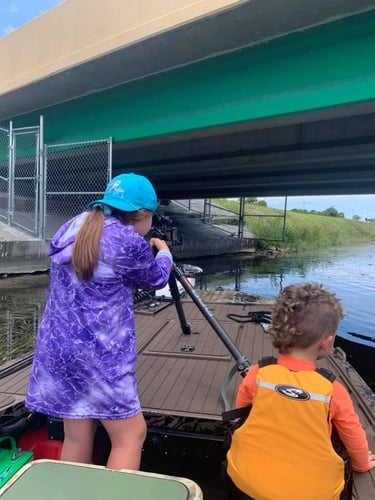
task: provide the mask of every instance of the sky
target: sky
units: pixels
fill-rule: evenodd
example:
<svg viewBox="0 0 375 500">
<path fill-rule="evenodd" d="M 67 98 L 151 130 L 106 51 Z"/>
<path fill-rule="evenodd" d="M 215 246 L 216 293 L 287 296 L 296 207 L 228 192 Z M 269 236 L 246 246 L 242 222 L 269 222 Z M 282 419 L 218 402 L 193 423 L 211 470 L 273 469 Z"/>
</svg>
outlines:
<svg viewBox="0 0 375 500">
<path fill-rule="evenodd" d="M 24 25 L 39 16 L 56 6 L 64 2 L 62 0 L 0 0 L 0 38 L 5 36 L 9 33 Z"/>
<path fill-rule="evenodd" d="M 300 209 L 322 211 L 333 206 L 339 212 L 344 213 L 345 218 L 351 219 L 355 215 L 359 216 L 362 220 L 369 219 L 375 219 L 375 195 L 342 195 L 338 196 L 299 196 L 287 198 L 287 209 L 290 210 L 294 208 Z M 259 197 L 257 199 L 264 199 L 270 208 L 274 208 L 283 209 L 285 204 L 285 197 L 279 197 L 265 198 Z"/>
<path fill-rule="evenodd" d="M 346 218 L 351 218 L 356 214 L 362 219 L 368 218 L 375 219 L 375 193 L 374 195 L 352 196 L 328 196 L 294 197 L 288 197 L 287 209 L 297 208 L 301 209 L 322 211 L 330 207 L 334 207 L 339 212 L 343 212 Z M 0 0 L 0 38 L 4 36 L 27 23 L 63 2 L 63 0 Z M 265 198 L 269 207 L 274 208 L 284 208 L 284 197 L 276 197 L 272 198 Z"/>
</svg>

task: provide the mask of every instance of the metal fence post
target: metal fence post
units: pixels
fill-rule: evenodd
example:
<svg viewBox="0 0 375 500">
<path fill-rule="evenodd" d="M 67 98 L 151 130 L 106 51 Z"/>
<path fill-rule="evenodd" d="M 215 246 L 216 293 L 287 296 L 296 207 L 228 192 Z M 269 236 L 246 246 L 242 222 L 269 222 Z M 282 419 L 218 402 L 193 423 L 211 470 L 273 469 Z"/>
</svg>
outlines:
<svg viewBox="0 0 375 500">
<path fill-rule="evenodd" d="M 107 139 L 108 149 L 108 157 L 107 176 L 107 182 L 109 182 L 111 180 L 112 176 L 112 137 L 111 137 Z"/>
<path fill-rule="evenodd" d="M 45 236 L 45 169 L 45 165 L 44 142 L 44 117 L 40 116 L 39 132 L 38 143 L 38 158 L 37 162 L 38 166 L 37 168 L 38 172 L 37 174 L 38 192 L 38 215 L 37 238 L 44 240 Z"/>
<path fill-rule="evenodd" d="M 204 204 L 203 219 L 205 223 L 210 224 L 211 224 L 212 220 L 211 219 L 211 200 L 209 199 L 204 199 Z"/>
<path fill-rule="evenodd" d="M 7 222 L 10 227 L 13 223 L 14 205 L 14 170 L 15 166 L 14 143 L 14 138 L 13 123 L 14 122 L 10 121 L 9 126 L 9 147 L 8 166 L 9 164 L 8 173 L 8 213 Z"/>
<path fill-rule="evenodd" d="M 245 203 L 245 199 L 244 197 L 240 197 L 239 215 L 238 222 L 238 237 L 241 241 L 243 239 L 244 227 L 244 221 Z"/>
</svg>

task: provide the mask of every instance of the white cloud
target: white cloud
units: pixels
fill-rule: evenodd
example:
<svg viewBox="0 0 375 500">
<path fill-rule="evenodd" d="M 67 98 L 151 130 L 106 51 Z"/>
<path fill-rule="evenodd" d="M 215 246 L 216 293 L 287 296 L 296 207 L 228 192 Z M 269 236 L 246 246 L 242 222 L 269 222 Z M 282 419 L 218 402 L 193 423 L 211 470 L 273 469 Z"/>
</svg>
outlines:
<svg viewBox="0 0 375 500">
<path fill-rule="evenodd" d="M 16 27 L 10 24 L 6 25 L 2 30 L 2 35 L 6 35 L 10 33 L 16 29 Z"/>
</svg>

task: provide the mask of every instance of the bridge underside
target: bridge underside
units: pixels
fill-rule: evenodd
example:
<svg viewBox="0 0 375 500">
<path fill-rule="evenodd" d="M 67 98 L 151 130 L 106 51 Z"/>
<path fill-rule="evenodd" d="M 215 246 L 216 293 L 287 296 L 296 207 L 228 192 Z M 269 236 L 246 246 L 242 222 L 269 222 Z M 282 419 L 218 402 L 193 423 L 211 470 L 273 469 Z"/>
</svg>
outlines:
<svg viewBox="0 0 375 500">
<path fill-rule="evenodd" d="M 299 14 L 292 10 L 284 18 L 280 5 L 297 8 L 296 0 L 239 2 L 239 7 L 206 18 L 88 63 L 79 68 L 72 68 L 1 97 L 0 114 L 3 127 L 13 114 L 14 127 L 36 125 L 42 113 L 45 123 L 45 143 L 52 144 L 113 137 L 113 174 L 134 171 L 148 176 L 154 184 L 160 197 L 173 199 L 229 196 L 247 196 L 373 194 L 375 190 L 375 2 L 364 0 L 338 2 L 342 8 L 364 8 L 363 12 L 343 12 L 335 18 L 336 1 L 305 2 L 307 11 L 299 12 L 301 23 L 296 23 Z M 283 30 L 277 31 L 279 14 L 282 19 Z M 315 24 L 307 25 L 309 15 Z M 215 53 L 219 45 L 224 54 Z M 266 4 L 270 11 L 261 11 Z"/>
<path fill-rule="evenodd" d="M 113 175 L 126 171 L 134 171 L 150 177 L 155 185 L 161 198 L 174 199 L 247 196 L 375 194 L 375 103 L 366 104 L 323 112 L 309 113 L 262 121 L 252 122 L 145 140 L 114 144 L 113 159 Z"/>
</svg>

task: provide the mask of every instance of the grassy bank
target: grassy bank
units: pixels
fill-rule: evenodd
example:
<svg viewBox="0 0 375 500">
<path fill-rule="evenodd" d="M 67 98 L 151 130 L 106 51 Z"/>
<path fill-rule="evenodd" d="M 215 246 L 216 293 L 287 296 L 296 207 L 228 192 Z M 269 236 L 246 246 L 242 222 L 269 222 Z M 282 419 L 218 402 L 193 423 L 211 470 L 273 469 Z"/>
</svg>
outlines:
<svg viewBox="0 0 375 500">
<path fill-rule="evenodd" d="M 259 247 L 264 248 L 276 245 L 282 248 L 288 248 L 296 250 L 301 250 L 334 246 L 356 245 L 375 241 L 375 223 L 372 223 L 339 217 L 332 217 L 314 214 L 287 211 L 284 241 L 280 241 L 282 238 L 284 221 L 283 210 L 273 209 L 256 204 L 246 203 L 245 208 L 245 222 L 248 228 L 259 241 Z M 236 213 L 239 213 L 239 202 L 231 200 L 217 199 L 211 201 L 216 205 L 221 206 Z"/>
</svg>

